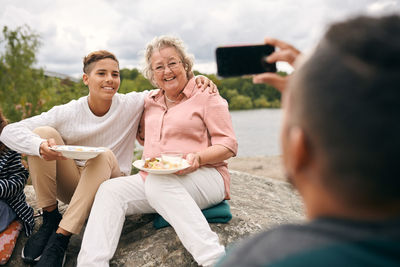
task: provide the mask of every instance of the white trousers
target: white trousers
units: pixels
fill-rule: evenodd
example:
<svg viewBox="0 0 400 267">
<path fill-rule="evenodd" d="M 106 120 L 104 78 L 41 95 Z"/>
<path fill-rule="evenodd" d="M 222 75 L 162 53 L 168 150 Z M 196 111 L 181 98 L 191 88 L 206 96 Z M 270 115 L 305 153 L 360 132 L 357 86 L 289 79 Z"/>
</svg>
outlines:
<svg viewBox="0 0 400 267">
<path fill-rule="evenodd" d="M 184 246 L 192 255 L 199 265 L 207 266 L 215 263 L 225 252 L 224 246 L 220 245 L 218 235 L 212 231 L 201 210 L 220 203 L 225 197 L 223 178 L 216 169 L 203 167 L 188 175 L 178 176 L 173 174 L 167 175 L 155 175 L 149 174 L 144 182 L 140 175 L 136 175 L 116 178 L 105 181 L 98 190 L 91 211 L 83 238 L 77 264 L 79 266 L 109 266 L 109 262 L 115 253 L 126 216 L 135 214 L 152 213 L 157 212 L 167 220 L 174 229 Z"/>
</svg>

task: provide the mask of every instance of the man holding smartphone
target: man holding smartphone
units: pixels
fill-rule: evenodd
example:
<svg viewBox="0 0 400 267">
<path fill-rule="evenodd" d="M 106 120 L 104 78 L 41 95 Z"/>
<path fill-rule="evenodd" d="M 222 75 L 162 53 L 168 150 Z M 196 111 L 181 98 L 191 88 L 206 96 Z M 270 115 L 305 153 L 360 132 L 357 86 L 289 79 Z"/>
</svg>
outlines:
<svg viewBox="0 0 400 267">
<path fill-rule="evenodd" d="M 273 73 L 259 74 L 252 80 L 257 83 L 268 82 L 284 93 L 284 120 L 281 135 L 284 164 L 289 182 L 298 190 L 304 201 L 309 222 L 302 224 L 285 225 L 257 235 L 228 252 L 217 266 L 400 266 L 400 180 L 398 176 L 398 152 L 400 148 L 400 106 L 398 102 L 400 78 L 400 16 L 388 16 L 380 18 L 360 17 L 332 25 L 313 53 L 288 80 Z M 280 50 L 272 54 L 267 60 L 271 62 L 286 61 L 292 64 L 301 55 L 297 49 L 279 40 L 267 39 L 267 43 L 277 46 Z"/>
</svg>

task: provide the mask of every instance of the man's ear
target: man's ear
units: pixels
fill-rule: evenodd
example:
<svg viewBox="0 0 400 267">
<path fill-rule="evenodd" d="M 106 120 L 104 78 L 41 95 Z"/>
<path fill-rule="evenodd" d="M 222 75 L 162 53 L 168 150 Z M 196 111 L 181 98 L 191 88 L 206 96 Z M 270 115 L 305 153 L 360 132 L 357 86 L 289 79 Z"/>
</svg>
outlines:
<svg viewBox="0 0 400 267">
<path fill-rule="evenodd" d="M 292 170 L 297 173 L 302 172 L 305 168 L 309 167 L 311 156 L 311 151 L 309 146 L 308 146 L 306 134 L 302 128 L 295 126 L 290 129 L 289 136 L 289 144 L 291 147 L 290 152 L 291 150 L 291 166 Z"/>
<path fill-rule="evenodd" d="M 87 87 L 88 83 L 88 76 L 85 72 L 82 77 L 83 82 Z"/>
</svg>

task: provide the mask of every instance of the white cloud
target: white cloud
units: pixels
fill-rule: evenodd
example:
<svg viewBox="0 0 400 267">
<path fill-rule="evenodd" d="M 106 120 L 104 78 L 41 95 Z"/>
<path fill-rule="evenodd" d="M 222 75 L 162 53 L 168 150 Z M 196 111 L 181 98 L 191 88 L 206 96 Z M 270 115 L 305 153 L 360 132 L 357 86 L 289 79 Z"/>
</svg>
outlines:
<svg viewBox="0 0 400 267">
<path fill-rule="evenodd" d="M 198 72 L 207 73 L 216 73 L 217 71 L 217 67 L 215 62 L 213 61 L 203 62 L 199 60 L 197 61 L 196 61 L 193 67 L 194 69 L 200 71 Z"/>
<path fill-rule="evenodd" d="M 291 43 L 303 51 L 313 46 L 332 22 L 359 14 L 385 14 L 399 9 L 399 0 L 305 0 L 301 1 L 291 0 L 221 0 L 217 1 L 141 0 L 136 1 L 126 0 L 117 1 L 105 0 L 70 1 L 48 0 L 27 1 L 21 0 L 2 0 L 2 8 L 0 12 L 0 25 L 6 25 L 12 29 L 25 23 L 42 36 L 43 45 L 38 56 L 38 64 L 47 69 L 80 77 L 83 56 L 93 50 L 106 49 L 116 54 L 120 61 L 121 68 L 139 66 L 141 59 L 140 53 L 154 36 L 165 34 L 173 34 L 182 38 L 188 46 L 188 51 L 195 55 L 196 61 L 195 68 L 207 73 L 212 73 L 216 71 L 214 56 L 214 49 L 219 45 L 261 43 L 266 35 L 279 38 Z"/>
<path fill-rule="evenodd" d="M 395 13 L 395 12 L 399 13 L 400 9 L 400 5 L 398 1 L 392 0 L 385 0 L 381 1 L 377 1 L 372 3 L 368 5 L 367 10 L 368 13 L 372 15 L 379 15 L 383 13 L 388 13 L 390 12 Z"/>
</svg>

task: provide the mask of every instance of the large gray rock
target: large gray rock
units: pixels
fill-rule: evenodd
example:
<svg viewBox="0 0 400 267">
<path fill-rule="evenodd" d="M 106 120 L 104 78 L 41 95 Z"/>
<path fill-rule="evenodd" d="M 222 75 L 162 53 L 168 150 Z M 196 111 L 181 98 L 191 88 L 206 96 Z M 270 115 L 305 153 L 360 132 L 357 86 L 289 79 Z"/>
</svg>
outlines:
<svg viewBox="0 0 400 267">
<path fill-rule="evenodd" d="M 231 171 L 232 179 L 231 191 L 232 198 L 230 202 L 233 218 L 228 224 L 211 224 L 211 228 L 219 235 L 221 243 L 228 247 L 234 243 L 250 235 L 283 223 L 300 221 L 304 219 L 303 207 L 297 193 L 293 191 L 288 183 L 272 179 L 252 176 L 245 173 Z M 113 259 L 110 263 L 111 266 L 198 266 L 191 256 L 181 244 L 173 229 L 169 227 L 157 230 L 153 228 L 152 223 L 154 215 L 129 216 L 125 223 L 119 245 Z M 82 235 L 72 237 L 67 252 L 67 260 L 65 266 L 76 266 L 76 261 L 82 239 Z M 29 266 L 22 262 L 20 255 L 27 238 L 21 233 L 12 257 L 7 266 Z M 32 186 L 26 186 L 27 200 L 34 206 L 35 202 L 34 192 Z M 42 218 L 36 218 L 36 229 L 38 229 Z M 61 204 L 60 210 L 65 210 L 66 206 Z"/>
</svg>

